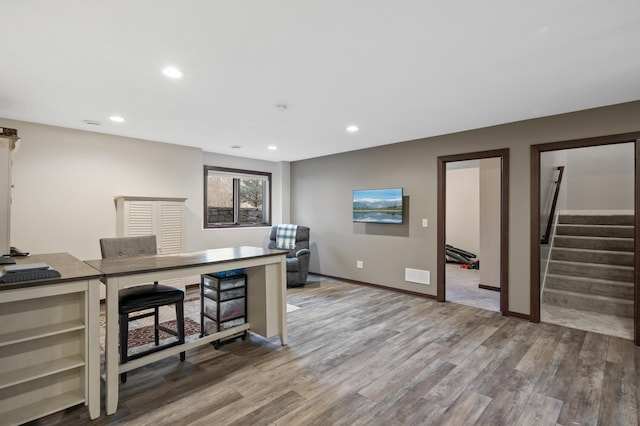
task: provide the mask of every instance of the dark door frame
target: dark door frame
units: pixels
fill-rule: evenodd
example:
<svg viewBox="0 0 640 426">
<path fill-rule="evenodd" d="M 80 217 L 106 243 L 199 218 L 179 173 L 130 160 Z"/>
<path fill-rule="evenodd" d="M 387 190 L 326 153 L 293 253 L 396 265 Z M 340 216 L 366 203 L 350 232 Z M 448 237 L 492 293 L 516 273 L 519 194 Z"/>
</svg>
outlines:
<svg viewBox="0 0 640 426">
<path fill-rule="evenodd" d="M 446 215 L 446 165 L 450 162 L 485 159 L 497 157 L 501 159 L 501 197 L 500 220 L 500 312 L 505 316 L 509 315 L 508 293 L 509 289 L 508 259 L 509 249 L 509 149 L 493 150 L 445 156 L 438 157 L 437 222 L 437 291 L 436 300 L 443 303 L 446 299 L 445 273 Z"/>
<path fill-rule="evenodd" d="M 530 202 L 531 209 L 530 256 L 530 309 L 532 322 L 540 322 L 540 232 L 541 228 L 540 219 L 540 156 L 541 152 L 625 143 L 634 143 L 635 158 L 634 179 L 634 206 L 635 210 L 634 219 L 635 228 L 634 233 L 635 246 L 634 251 L 634 340 L 636 345 L 640 345 L 640 329 L 639 325 L 640 315 L 640 215 L 640 199 L 639 195 L 640 187 L 640 170 L 638 166 L 640 159 L 640 132 L 623 134 L 548 143 L 535 145 L 531 145 L 530 150 L 531 181 Z"/>
</svg>

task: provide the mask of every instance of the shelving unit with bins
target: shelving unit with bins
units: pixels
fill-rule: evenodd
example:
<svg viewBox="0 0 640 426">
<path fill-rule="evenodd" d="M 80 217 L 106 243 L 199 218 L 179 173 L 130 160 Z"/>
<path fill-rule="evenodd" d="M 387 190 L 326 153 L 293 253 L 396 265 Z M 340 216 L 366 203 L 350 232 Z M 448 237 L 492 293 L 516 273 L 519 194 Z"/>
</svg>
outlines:
<svg viewBox="0 0 640 426">
<path fill-rule="evenodd" d="M 18 282 L 7 290 L 0 291 L 0 389 L 0 425 L 15 425 L 24 423 L 81 403 L 89 406 L 89 417 L 98 418 L 100 412 L 99 385 L 99 365 L 98 316 L 95 310 L 99 308 L 98 291 L 99 281 L 94 276 L 71 282 L 58 278 L 41 285 L 36 281 L 27 283 L 23 289 Z M 25 263 L 30 263 L 36 259 L 29 258 Z"/>
<path fill-rule="evenodd" d="M 247 274 L 237 274 L 229 276 L 224 276 L 220 274 L 206 274 L 201 276 L 200 297 L 201 295 L 201 337 L 210 334 L 246 323 L 247 307 Z M 242 334 L 243 341 L 246 337 L 246 329 Z M 215 344 L 218 348 L 222 342 L 218 341 Z"/>
</svg>

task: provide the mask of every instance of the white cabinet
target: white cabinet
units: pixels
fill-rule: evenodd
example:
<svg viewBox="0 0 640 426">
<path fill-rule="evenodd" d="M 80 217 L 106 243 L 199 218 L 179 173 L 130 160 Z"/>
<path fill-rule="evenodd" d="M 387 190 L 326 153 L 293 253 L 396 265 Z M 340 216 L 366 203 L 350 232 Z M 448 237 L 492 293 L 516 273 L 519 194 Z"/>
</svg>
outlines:
<svg viewBox="0 0 640 426">
<path fill-rule="evenodd" d="M 156 235 L 158 254 L 177 254 L 183 252 L 184 246 L 184 206 L 186 198 L 161 198 L 147 197 L 121 196 L 115 198 L 117 215 L 116 226 L 116 233 L 117 237 L 133 236 Z M 183 279 L 163 280 L 161 284 L 184 288 Z"/>
<path fill-rule="evenodd" d="M 89 408 L 90 419 L 98 418 L 100 411 L 99 384 L 99 337 L 98 318 L 99 304 L 97 296 L 100 273 L 68 254 L 35 255 L 28 259 L 19 261 L 23 263 L 43 261 L 62 272 L 62 277 L 48 280 L 3 285 L 0 298 L 0 425 L 15 425 L 30 421 L 84 402 Z"/>
</svg>

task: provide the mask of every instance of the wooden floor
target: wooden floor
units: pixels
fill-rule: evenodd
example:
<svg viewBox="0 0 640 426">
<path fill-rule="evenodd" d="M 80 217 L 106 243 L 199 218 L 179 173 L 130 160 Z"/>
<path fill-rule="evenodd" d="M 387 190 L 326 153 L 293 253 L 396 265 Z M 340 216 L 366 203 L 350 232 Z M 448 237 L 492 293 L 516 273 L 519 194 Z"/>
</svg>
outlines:
<svg viewBox="0 0 640 426">
<path fill-rule="evenodd" d="M 39 425 L 315 425 L 556 425 L 638 425 L 640 350 L 628 340 L 546 324 L 535 324 L 471 307 L 434 301 L 384 290 L 331 281 L 309 283 L 306 288 L 289 290 L 288 303 L 302 308 L 289 314 L 289 346 L 281 347 L 277 338 L 264 340 L 255 336 L 223 346 L 219 351 L 209 346 L 188 352 L 184 364 L 175 357 L 129 373 L 128 383 L 121 385 L 119 410 L 112 416 L 103 415 L 95 421 L 88 420 L 87 411 L 82 405 L 32 423 Z"/>
</svg>

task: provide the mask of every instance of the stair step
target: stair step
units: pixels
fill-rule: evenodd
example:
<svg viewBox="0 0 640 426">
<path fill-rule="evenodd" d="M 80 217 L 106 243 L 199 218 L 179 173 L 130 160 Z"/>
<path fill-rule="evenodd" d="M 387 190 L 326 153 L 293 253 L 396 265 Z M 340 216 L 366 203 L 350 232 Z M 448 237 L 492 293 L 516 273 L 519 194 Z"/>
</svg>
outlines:
<svg viewBox="0 0 640 426">
<path fill-rule="evenodd" d="M 556 247 L 573 248 L 579 248 L 595 250 L 625 251 L 634 252 L 634 238 L 622 238 L 600 237 L 576 236 L 556 235 L 552 244 Z"/>
<path fill-rule="evenodd" d="M 558 219 L 559 223 L 568 224 L 579 224 L 602 225 L 634 225 L 634 215 L 573 215 L 561 214 Z"/>
<path fill-rule="evenodd" d="M 552 274 L 547 274 L 545 282 L 545 289 L 552 289 L 570 291 L 586 294 L 613 297 L 628 300 L 633 300 L 634 292 L 634 283 L 589 278 L 568 276 Z"/>
<path fill-rule="evenodd" d="M 558 224 L 556 227 L 556 235 L 586 236 L 605 237 L 630 238 L 634 237 L 634 226 L 610 225 L 592 225 L 570 224 Z"/>
<path fill-rule="evenodd" d="M 603 250 L 592 250 L 569 248 L 563 248 L 553 247 L 551 254 L 551 259 L 585 263 L 613 265 L 630 266 L 634 266 L 634 252 L 619 252 Z"/>
<path fill-rule="evenodd" d="M 582 294 L 565 290 L 549 289 L 545 288 L 543 295 L 543 303 L 586 311 L 608 314 L 626 317 L 634 317 L 634 304 L 633 300 L 627 300 L 603 296 Z"/>
<path fill-rule="evenodd" d="M 573 276 L 627 282 L 634 282 L 634 267 L 626 266 L 603 265 L 595 264 L 586 264 L 577 262 L 554 260 L 550 260 L 548 266 L 548 273 L 560 275 L 566 275 Z"/>
</svg>

